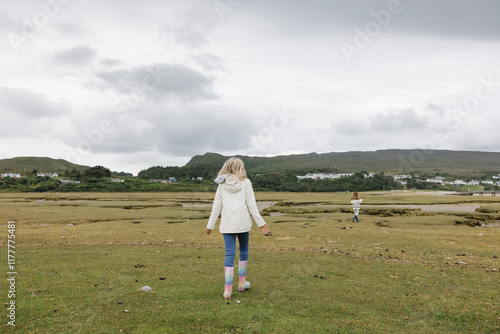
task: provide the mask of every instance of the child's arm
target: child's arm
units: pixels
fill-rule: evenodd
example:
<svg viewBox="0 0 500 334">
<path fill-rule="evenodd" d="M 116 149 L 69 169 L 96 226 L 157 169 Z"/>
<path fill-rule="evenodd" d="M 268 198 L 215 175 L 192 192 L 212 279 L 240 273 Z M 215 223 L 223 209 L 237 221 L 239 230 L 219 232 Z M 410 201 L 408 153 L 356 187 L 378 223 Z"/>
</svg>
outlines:
<svg viewBox="0 0 500 334">
<path fill-rule="evenodd" d="M 245 193 L 246 199 L 246 203 L 251 215 L 255 221 L 261 232 L 265 234 L 266 235 L 270 235 L 270 230 L 269 232 L 268 226 L 261 216 L 256 204 L 256 201 L 252 186 L 250 180 L 247 179 L 248 183 L 245 190 L 247 192 Z"/>
<path fill-rule="evenodd" d="M 264 225 L 259 228 L 262 233 L 267 236 L 268 236 L 272 235 L 271 231 L 268 229 L 268 225 L 266 224 Z"/>
<path fill-rule="evenodd" d="M 220 190 L 220 187 L 218 187 L 215 196 L 211 213 L 208 223 L 207 222 L 207 234 L 211 234 L 208 231 L 214 229 L 216 224 L 217 220 L 218 219 L 222 209 L 222 198 Z"/>
</svg>

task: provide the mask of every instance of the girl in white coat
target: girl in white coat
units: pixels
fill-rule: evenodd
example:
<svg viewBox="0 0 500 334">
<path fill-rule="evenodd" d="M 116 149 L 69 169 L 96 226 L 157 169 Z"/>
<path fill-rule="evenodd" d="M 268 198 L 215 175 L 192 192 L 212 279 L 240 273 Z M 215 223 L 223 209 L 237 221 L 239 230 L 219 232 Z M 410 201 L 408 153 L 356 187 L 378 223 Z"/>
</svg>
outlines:
<svg viewBox="0 0 500 334">
<path fill-rule="evenodd" d="M 358 193 L 356 192 L 355 191 L 351 199 L 351 203 L 353 206 L 354 215 L 352 219 L 353 223 L 355 218 L 357 222 L 359 222 L 359 218 L 358 218 L 360 207 L 360 205 L 362 201 L 362 199 L 360 199 Z"/>
<path fill-rule="evenodd" d="M 208 236 L 215 227 L 218 218 L 221 213 L 221 221 L 219 229 L 224 238 L 226 252 L 224 265 L 225 279 L 225 287 L 223 295 L 224 299 L 230 299 L 232 294 L 232 287 L 234 268 L 234 262 L 236 250 L 236 240 L 238 238 L 240 254 L 238 272 L 239 278 L 238 291 L 244 291 L 250 288 L 250 284 L 246 279 L 246 272 L 248 260 L 248 256 L 249 232 L 252 227 L 252 222 L 251 215 L 262 233 L 266 235 L 271 235 L 268 226 L 262 218 L 257 207 L 255 197 L 251 183 L 247 176 L 242 159 L 232 157 L 226 161 L 215 180 L 219 185 L 216 192 L 210 217 L 206 229 Z"/>
</svg>

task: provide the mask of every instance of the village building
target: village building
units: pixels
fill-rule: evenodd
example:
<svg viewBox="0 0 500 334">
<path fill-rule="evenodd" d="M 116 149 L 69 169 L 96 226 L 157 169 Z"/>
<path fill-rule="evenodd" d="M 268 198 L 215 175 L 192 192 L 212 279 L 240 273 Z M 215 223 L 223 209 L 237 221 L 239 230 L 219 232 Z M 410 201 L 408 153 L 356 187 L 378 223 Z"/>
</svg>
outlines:
<svg viewBox="0 0 500 334">
<path fill-rule="evenodd" d="M 80 181 L 66 180 L 59 180 L 61 183 L 61 185 L 74 184 L 80 184 Z"/>
<path fill-rule="evenodd" d="M 165 184 L 170 183 L 168 180 L 160 179 L 149 179 L 148 182 L 157 182 Z"/>
<path fill-rule="evenodd" d="M 395 181 L 407 179 L 412 179 L 412 175 L 407 175 L 401 174 L 399 175 L 391 175 Z"/>
<path fill-rule="evenodd" d="M 124 182 L 124 180 L 123 179 L 115 178 L 110 178 L 110 181 L 115 182 Z"/>
<path fill-rule="evenodd" d="M 425 183 L 426 182 L 431 183 L 443 184 L 444 182 L 444 178 L 440 176 L 435 176 L 434 178 L 430 178 L 426 179 Z"/>
<path fill-rule="evenodd" d="M 37 177 L 49 177 L 54 178 L 58 177 L 58 174 L 56 173 L 41 173 L 41 172 L 37 174 Z"/>
<path fill-rule="evenodd" d="M 1 178 L 9 177 L 14 178 L 21 178 L 21 174 L 13 173 L 3 173 L 2 175 L 1 173 Z"/>
<path fill-rule="evenodd" d="M 347 177 L 355 175 L 352 173 L 309 173 L 304 176 L 297 176 L 297 180 L 308 179 L 320 180 L 327 179 L 337 179 L 343 177 Z"/>
</svg>

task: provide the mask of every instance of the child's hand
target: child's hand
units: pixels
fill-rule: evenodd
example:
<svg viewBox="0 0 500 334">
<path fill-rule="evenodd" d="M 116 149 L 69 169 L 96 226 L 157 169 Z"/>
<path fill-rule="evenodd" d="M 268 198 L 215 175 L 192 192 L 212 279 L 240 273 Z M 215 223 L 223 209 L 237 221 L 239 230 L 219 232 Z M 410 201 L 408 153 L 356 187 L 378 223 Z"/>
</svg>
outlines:
<svg viewBox="0 0 500 334">
<path fill-rule="evenodd" d="M 264 225 L 259 228 L 262 233 L 267 236 L 268 236 L 272 235 L 271 231 L 268 229 L 268 225 L 266 224 Z"/>
<path fill-rule="evenodd" d="M 211 229 L 206 228 L 206 234 L 209 235 L 210 235 L 211 231 Z"/>
</svg>

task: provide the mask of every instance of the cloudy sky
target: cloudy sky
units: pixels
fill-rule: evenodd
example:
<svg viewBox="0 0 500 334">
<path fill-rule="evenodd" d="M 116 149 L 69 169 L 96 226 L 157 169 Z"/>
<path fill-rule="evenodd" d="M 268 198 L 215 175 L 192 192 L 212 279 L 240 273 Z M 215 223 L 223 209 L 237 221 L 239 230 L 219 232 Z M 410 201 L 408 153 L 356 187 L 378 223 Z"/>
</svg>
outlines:
<svg viewBox="0 0 500 334">
<path fill-rule="evenodd" d="M 500 151 L 500 66 L 500 2 L 495 0 L 359 0 L 275 0 L 109 0 L 105 1 L 59 0 L 0 1 L 0 159 L 21 156 L 48 156 L 86 165 L 103 165 L 113 170 L 135 173 L 151 166 L 182 166 L 194 155 L 210 152 L 263 156 L 315 152 L 369 151 L 388 148 Z"/>
</svg>

